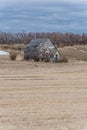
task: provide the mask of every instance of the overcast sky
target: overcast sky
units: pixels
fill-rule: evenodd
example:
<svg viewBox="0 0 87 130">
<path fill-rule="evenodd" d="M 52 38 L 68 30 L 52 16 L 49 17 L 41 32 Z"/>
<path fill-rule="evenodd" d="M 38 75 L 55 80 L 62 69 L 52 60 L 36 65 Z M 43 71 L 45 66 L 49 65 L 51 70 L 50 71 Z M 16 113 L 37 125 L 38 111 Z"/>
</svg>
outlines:
<svg viewBox="0 0 87 130">
<path fill-rule="evenodd" d="M 64 32 L 82 33 L 87 33 L 87 0 L 0 0 L 0 31 L 7 32 L 59 32 L 66 33 Z"/>
</svg>

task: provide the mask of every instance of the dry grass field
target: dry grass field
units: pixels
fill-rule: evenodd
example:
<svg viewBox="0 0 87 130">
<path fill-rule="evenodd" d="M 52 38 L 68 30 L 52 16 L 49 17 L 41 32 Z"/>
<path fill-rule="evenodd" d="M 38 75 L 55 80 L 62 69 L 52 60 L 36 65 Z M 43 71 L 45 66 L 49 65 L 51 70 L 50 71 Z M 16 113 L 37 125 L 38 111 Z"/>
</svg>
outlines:
<svg viewBox="0 0 87 130">
<path fill-rule="evenodd" d="M 87 130 L 87 63 L 82 61 L 77 62 L 59 63 L 44 63 L 20 61 L 12 61 L 4 59 L 0 59 L 0 130 Z"/>
<path fill-rule="evenodd" d="M 69 63 L 51 63 L 33 62 L 21 61 L 21 56 L 17 57 L 17 61 L 12 61 L 8 58 L 10 57 L 2 56 L 0 58 L 0 130 L 87 130 L 87 61 L 87 46 L 83 46 L 64 47 L 59 49 L 62 54 L 69 59 Z"/>
<path fill-rule="evenodd" d="M 60 52 L 71 61 L 72 60 L 78 60 L 87 61 L 87 45 L 76 45 L 72 46 L 67 46 L 69 47 L 66 46 L 62 48 L 59 48 Z"/>
</svg>

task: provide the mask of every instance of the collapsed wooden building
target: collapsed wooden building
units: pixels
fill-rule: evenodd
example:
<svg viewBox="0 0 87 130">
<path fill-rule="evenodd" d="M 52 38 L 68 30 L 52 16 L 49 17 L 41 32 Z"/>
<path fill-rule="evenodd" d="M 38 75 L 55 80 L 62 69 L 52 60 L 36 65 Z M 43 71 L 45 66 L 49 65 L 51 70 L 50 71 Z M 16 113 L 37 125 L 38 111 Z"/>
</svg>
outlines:
<svg viewBox="0 0 87 130">
<path fill-rule="evenodd" d="M 61 55 L 57 48 L 56 48 L 52 42 L 48 39 L 35 39 L 31 40 L 29 44 L 28 44 L 24 50 L 24 59 L 28 60 L 41 61 L 49 61 L 47 62 L 51 61 L 56 62 L 60 60 Z"/>
</svg>

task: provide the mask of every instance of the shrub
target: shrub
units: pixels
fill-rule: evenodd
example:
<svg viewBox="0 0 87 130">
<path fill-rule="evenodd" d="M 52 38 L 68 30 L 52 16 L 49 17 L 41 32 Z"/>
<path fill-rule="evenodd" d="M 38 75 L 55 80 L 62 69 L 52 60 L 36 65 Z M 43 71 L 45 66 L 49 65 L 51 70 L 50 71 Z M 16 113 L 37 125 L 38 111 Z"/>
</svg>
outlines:
<svg viewBox="0 0 87 130">
<path fill-rule="evenodd" d="M 17 54 L 17 52 L 13 51 L 11 51 L 10 54 L 10 59 L 12 60 L 16 60 Z"/>
</svg>

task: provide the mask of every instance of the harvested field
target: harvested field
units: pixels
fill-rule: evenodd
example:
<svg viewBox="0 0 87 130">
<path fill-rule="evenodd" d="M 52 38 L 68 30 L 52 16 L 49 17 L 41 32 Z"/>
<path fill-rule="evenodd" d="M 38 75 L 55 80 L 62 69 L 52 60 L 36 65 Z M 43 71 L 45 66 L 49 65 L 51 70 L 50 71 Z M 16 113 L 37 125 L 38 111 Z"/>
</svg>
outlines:
<svg viewBox="0 0 87 130">
<path fill-rule="evenodd" d="M 87 128 L 87 63 L 85 62 L 80 62 L 58 63 L 40 63 L 34 62 L 18 61 L 2 60 L 1 58 L 0 63 L 0 130 L 86 130 Z"/>
</svg>

